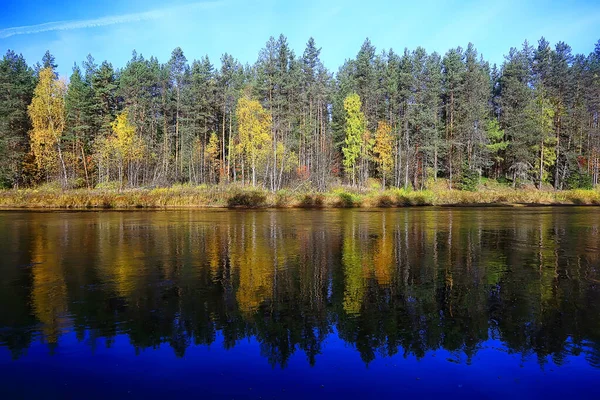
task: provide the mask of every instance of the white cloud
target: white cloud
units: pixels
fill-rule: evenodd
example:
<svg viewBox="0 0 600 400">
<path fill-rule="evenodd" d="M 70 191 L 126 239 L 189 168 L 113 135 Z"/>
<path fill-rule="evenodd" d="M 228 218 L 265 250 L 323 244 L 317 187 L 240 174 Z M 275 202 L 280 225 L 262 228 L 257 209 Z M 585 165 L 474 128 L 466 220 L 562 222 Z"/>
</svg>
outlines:
<svg viewBox="0 0 600 400">
<path fill-rule="evenodd" d="M 60 31 L 96 27 L 142 21 L 147 20 L 156 20 L 171 15 L 183 12 L 189 12 L 195 10 L 204 10 L 222 6 L 226 2 L 222 0 L 214 1 L 195 3 L 173 7 L 142 12 L 127 14 L 103 17 L 93 19 L 77 20 L 57 21 L 28 26 L 12 27 L 0 29 L 0 39 L 4 39 L 12 36 L 38 33 L 50 31 Z"/>
</svg>

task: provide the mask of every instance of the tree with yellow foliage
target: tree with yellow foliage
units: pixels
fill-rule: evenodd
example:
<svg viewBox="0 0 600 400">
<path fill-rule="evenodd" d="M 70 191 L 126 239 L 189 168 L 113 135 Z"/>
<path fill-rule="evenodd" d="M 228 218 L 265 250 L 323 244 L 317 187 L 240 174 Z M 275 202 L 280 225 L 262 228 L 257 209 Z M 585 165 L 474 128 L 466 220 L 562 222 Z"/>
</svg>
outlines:
<svg viewBox="0 0 600 400">
<path fill-rule="evenodd" d="M 108 170 L 111 164 L 115 164 L 117 168 L 120 188 L 122 189 L 123 185 L 123 178 L 126 172 L 127 172 L 130 183 L 135 177 L 135 163 L 142 160 L 146 152 L 146 147 L 144 142 L 140 136 L 136 134 L 135 128 L 129 120 L 129 112 L 125 110 L 117 116 L 111 125 L 112 131 L 112 135 L 99 141 L 97 152 L 100 162 L 104 161 Z M 109 172 L 106 176 L 110 176 Z"/>
<path fill-rule="evenodd" d="M 31 302 L 33 314 L 40 323 L 44 341 L 53 347 L 57 344 L 60 336 L 68 326 L 68 317 L 67 287 L 65 277 L 64 265 L 61 259 L 61 249 L 57 242 L 49 239 L 59 234 L 59 230 L 51 226 L 46 226 L 38 224 L 33 224 L 31 229 L 32 235 L 31 257 L 32 265 Z"/>
<path fill-rule="evenodd" d="M 375 154 L 375 159 L 378 169 L 382 176 L 382 183 L 383 189 L 385 189 L 386 181 L 386 175 L 392 171 L 394 159 L 393 158 L 393 147 L 394 141 L 391 127 L 387 122 L 381 121 L 378 124 L 377 130 L 375 134 L 375 141 L 373 150 Z"/>
<path fill-rule="evenodd" d="M 238 122 L 238 129 L 239 139 L 238 152 L 249 162 L 252 173 L 252 185 L 256 187 L 256 171 L 259 166 L 258 163 L 267 157 L 272 140 L 271 135 L 272 116 L 269 112 L 265 111 L 259 101 L 251 99 L 247 97 L 241 97 L 237 104 L 236 115 Z"/>
<path fill-rule="evenodd" d="M 221 168 L 219 157 L 221 153 L 220 141 L 218 136 L 214 131 L 210 135 L 208 143 L 205 149 L 205 159 L 208 160 L 209 168 L 209 179 L 216 182 L 219 175 Z"/>
<path fill-rule="evenodd" d="M 351 176 L 353 185 L 356 179 L 356 166 L 360 156 L 363 142 L 363 137 L 366 130 L 366 120 L 364 115 L 361 110 L 362 104 L 361 100 L 358 94 L 352 93 L 345 98 L 343 103 L 346 114 L 345 119 L 345 133 L 346 135 L 342 149 L 344 158 L 343 163 L 347 174 Z"/>
<path fill-rule="evenodd" d="M 66 86 L 64 82 L 56 79 L 52 68 L 45 68 L 39 71 L 39 81 L 35 89 L 32 101 L 28 108 L 28 112 L 32 125 L 30 133 L 30 142 L 31 150 L 35 158 L 38 169 L 47 175 L 56 172 L 58 160 L 62 174 L 63 186 L 67 186 L 67 172 L 62 150 L 63 135 L 65 128 L 65 106 L 64 97 L 66 93 Z"/>
</svg>

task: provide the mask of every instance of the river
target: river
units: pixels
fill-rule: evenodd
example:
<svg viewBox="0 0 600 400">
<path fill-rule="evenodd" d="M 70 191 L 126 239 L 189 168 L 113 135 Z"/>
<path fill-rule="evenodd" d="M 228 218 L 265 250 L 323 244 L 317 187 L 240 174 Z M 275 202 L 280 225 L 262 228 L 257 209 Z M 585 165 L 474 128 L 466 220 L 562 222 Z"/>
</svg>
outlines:
<svg viewBox="0 0 600 400">
<path fill-rule="evenodd" d="M 196 398 L 347 398 L 404 397 L 518 398 L 547 397 L 595 398 L 600 380 L 600 207 L 430 208 L 323 210 L 213 210 L 167 211 L 0 212 L 0 381 L 4 398 L 156 398 L 192 395 Z"/>
</svg>

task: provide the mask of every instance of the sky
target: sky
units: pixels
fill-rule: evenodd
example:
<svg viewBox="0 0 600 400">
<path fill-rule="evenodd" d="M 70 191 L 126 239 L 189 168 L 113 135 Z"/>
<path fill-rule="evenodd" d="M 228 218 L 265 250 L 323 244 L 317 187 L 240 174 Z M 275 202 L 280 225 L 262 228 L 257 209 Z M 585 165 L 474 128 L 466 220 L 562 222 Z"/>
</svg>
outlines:
<svg viewBox="0 0 600 400">
<path fill-rule="evenodd" d="M 301 55 L 311 35 L 322 49 L 321 58 L 327 68 L 335 72 L 344 61 L 355 56 L 367 36 L 378 51 L 392 48 L 398 53 L 421 46 L 429 52 L 445 53 L 448 49 L 473 43 L 486 60 L 500 65 L 511 47 L 520 47 L 525 40 L 535 45 L 542 35 L 552 44 L 562 40 L 570 45 L 575 53 L 589 54 L 600 37 L 600 0 L 559 1 L 547 0 L 446 1 L 322 0 L 182 0 L 170 1 L 144 0 L 114 1 L 32 0 L 26 1 L 0 0 L 0 51 L 4 55 L 9 48 L 24 55 L 29 65 L 39 61 L 47 49 L 55 56 L 60 76 L 70 76 L 74 62 L 81 63 L 90 53 L 98 63 L 106 59 L 117 68 L 125 66 L 134 49 L 146 57 L 155 56 L 162 62 L 167 62 L 174 47 L 181 47 L 189 62 L 207 55 L 217 67 L 222 54 L 227 52 L 243 63 L 254 63 L 269 37 L 284 34 L 295 53 Z"/>
</svg>

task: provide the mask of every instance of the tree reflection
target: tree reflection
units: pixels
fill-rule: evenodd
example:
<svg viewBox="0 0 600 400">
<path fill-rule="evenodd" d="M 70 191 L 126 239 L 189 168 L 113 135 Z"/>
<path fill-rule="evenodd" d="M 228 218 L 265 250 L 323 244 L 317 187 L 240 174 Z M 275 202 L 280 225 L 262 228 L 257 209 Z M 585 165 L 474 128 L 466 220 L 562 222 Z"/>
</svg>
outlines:
<svg viewBox="0 0 600 400">
<path fill-rule="evenodd" d="M 213 212 L 199 218 L 197 213 L 103 213 L 78 215 L 64 214 L 62 219 L 51 214 L 32 217 L 25 223 L 6 223 L 0 231 L 0 250 L 6 256 L 0 271 L 5 275 L 0 292 L 0 344 L 8 347 L 16 358 L 23 355 L 37 335 L 53 349 L 67 330 L 73 330 L 93 348 L 101 337 L 110 346 L 117 335 L 125 334 L 136 351 L 168 344 L 181 357 L 190 345 L 210 345 L 221 335 L 225 348 L 232 348 L 243 339 L 256 338 L 263 356 L 273 365 L 285 367 L 291 355 L 301 350 L 313 366 L 332 332 L 358 351 L 365 362 L 399 353 L 419 358 L 432 351 L 444 348 L 469 364 L 488 339 L 500 339 L 510 352 L 537 358 L 542 365 L 550 358 L 559 366 L 568 355 L 583 355 L 590 365 L 600 367 L 600 280 L 599 213 L 547 210 L 515 213 L 508 210 L 410 210 L 375 212 L 345 211 L 241 212 Z"/>
</svg>

